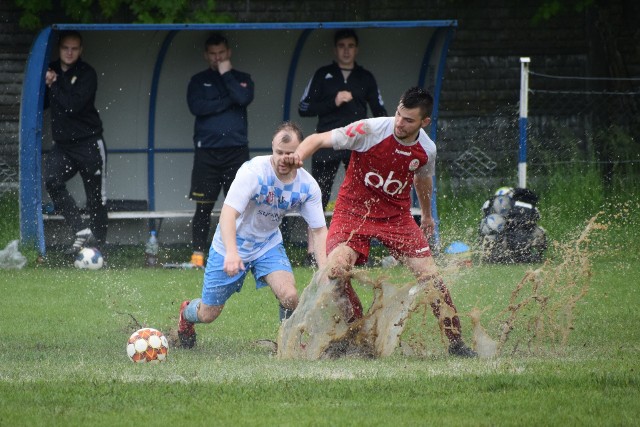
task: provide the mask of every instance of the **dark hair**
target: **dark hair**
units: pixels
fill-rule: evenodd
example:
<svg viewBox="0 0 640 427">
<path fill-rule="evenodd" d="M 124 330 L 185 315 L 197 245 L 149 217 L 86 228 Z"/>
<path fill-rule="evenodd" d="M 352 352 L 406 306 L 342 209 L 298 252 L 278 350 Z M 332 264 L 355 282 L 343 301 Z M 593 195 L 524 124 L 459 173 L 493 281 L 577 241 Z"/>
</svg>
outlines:
<svg viewBox="0 0 640 427">
<path fill-rule="evenodd" d="M 400 104 L 409 109 L 420 108 L 423 118 L 431 116 L 433 108 L 433 99 L 430 93 L 422 87 L 412 87 L 405 91 L 400 100 Z"/>
<path fill-rule="evenodd" d="M 291 134 L 295 134 L 301 143 L 304 138 L 301 128 L 295 123 L 290 121 L 285 121 L 279 125 L 276 129 L 274 133 L 274 137 L 283 130 L 287 135 L 283 136 L 280 142 L 287 143 L 291 142 L 292 138 Z"/>
<path fill-rule="evenodd" d="M 213 33 L 206 39 L 205 44 L 205 51 L 207 50 L 209 46 L 224 44 L 227 49 L 228 47 L 228 41 L 226 37 L 219 33 Z"/>
<path fill-rule="evenodd" d="M 82 47 L 83 42 L 81 34 L 77 31 L 73 30 L 64 30 L 66 31 L 61 31 L 58 36 L 58 46 L 61 46 L 64 40 L 68 38 L 74 38 L 79 40 Z"/>
<path fill-rule="evenodd" d="M 338 42 L 341 40 L 348 38 L 352 38 L 355 40 L 356 46 L 358 45 L 359 41 L 358 37 L 356 33 L 353 29 L 340 29 L 335 32 L 334 37 L 334 46 L 337 46 Z"/>
</svg>

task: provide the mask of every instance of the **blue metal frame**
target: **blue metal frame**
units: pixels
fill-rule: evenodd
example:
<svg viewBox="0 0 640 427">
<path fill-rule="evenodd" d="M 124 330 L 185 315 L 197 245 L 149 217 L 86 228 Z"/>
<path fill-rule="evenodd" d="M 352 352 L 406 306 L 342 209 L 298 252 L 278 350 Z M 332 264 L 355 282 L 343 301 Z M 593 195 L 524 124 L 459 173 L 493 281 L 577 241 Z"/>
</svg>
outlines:
<svg viewBox="0 0 640 427">
<path fill-rule="evenodd" d="M 173 39 L 179 31 L 210 30 L 302 30 L 290 63 L 286 86 L 283 119 L 289 120 L 291 112 L 291 98 L 296 71 L 303 47 L 310 33 L 315 29 L 336 29 L 348 27 L 357 29 L 370 28 L 392 28 L 435 27 L 436 31 L 426 50 L 420 72 L 419 85 L 424 86 L 425 74 L 439 38 L 444 37 L 444 46 L 441 51 L 434 93 L 434 111 L 432 116 L 431 137 L 435 140 L 441 82 L 449 43 L 457 24 L 457 20 L 425 20 L 421 21 L 402 21 L 275 23 L 197 24 L 56 24 L 42 30 L 34 42 L 26 68 L 21 106 L 20 141 L 20 209 L 21 239 L 23 243 L 34 243 L 41 254 L 45 254 L 44 230 L 42 217 L 41 170 L 43 111 L 45 87 L 43 78 L 48 64 L 51 50 L 50 45 L 54 30 L 105 31 L 168 31 L 156 59 L 150 91 L 148 126 L 148 141 L 146 149 L 111 149 L 108 153 L 146 153 L 148 166 L 148 193 L 150 210 L 155 208 L 154 182 L 155 178 L 155 153 L 192 153 L 194 149 L 155 149 L 155 118 L 159 79 L 163 64 Z M 434 184 L 434 193 L 432 211 L 437 222 Z M 255 152 L 267 152 L 269 149 L 251 149 Z"/>
<path fill-rule="evenodd" d="M 439 104 L 440 96 L 445 69 L 446 59 L 449 47 L 454 34 L 454 29 L 450 27 L 446 29 L 442 28 L 438 28 L 430 41 L 430 48 L 436 48 L 431 43 L 435 43 L 440 37 L 444 37 L 443 46 L 440 51 L 440 57 L 438 63 L 438 70 L 435 80 L 436 84 L 433 92 L 434 102 L 431 127 L 431 139 L 437 142 L 437 126 L 439 115 Z M 439 217 L 437 206 L 437 197 L 438 189 L 435 175 L 432 180 L 433 183 L 431 204 L 432 214 L 435 222 L 434 241 L 436 248 L 440 248 Z M 424 80 L 426 76 L 421 71 L 421 77 L 420 86 L 424 86 L 425 82 Z M 422 70 L 426 71 L 426 66 L 423 66 Z M 446 30 L 446 35 L 441 33 Z"/>
<path fill-rule="evenodd" d="M 41 187 L 42 175 L 41 171 L 43 114 L 45 85 L 43 77 L 47 70 L 50 52 L 49 45 L 52 34 L 52 28 L 46 28 L 40 32 L 33 45 L 32 52 L 41 53 L 36 55 L 30 55 L 26 66 L 20 117 L 20 167 L 19 171 L 20 181 L 20 233 L 22 242 L 33 242 L 43 255 L 45 250 L 44 231 L 42 216 L 42 200 Z M 24 96 L 28 94 L 36 96 Z"/>
<path fill-rule="evenodd" d="M 283 121 L 287 121 L 290 119 L 291 103 L 292 92 L 298 63 L 304 46 L 312 30 L 310 29 L 305 29 L 301 34 L 297 42 L 293 53 L 288 72 L 285 92 L 283 114 Z"/>
<path fill-rule="evenodd" d="M 347 27 L 356 29 L 363 28 L 402 28 L 425 27 L 457 27 L 457 20 L 421 20 L 417 21 L 362 21 L 328 22 L 270 23 L 227 23 L 205 24 L 54 24 L 50 29 L 61 30 L 98 31 L 169 31 L 192 30 L 286 30 L 315 29 L 338 29 Z"/>
<path fill-rule="evenodd" d="M 148 202 L 149 210 L 155 210 L 155 147 L 155 131 L 157 98 L 160 76 L 163 64 L 172 41 L 178 32 L 172 29 L 166 36 L 159 51 L 153 71 L 149 102 L 148 123 L 148 146 L 147 151 L 148 163 L 147 167 L 148 171 L 147 175 L 148 179 Z"/>
</svg>

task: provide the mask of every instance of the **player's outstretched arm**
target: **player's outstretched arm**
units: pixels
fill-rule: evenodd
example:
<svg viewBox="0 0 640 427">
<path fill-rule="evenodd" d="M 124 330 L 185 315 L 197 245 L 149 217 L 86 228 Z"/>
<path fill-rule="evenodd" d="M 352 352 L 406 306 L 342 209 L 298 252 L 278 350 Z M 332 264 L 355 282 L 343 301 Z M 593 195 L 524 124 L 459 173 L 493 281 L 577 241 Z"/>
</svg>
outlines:
<svg viewBox="0 0 640 427">
<path fill-rule="evenodd" d="M 295 151 L 294 153 L 286 155 L 284 161 L 290 165 L 298 168 L 302 167 L 305 160 L 313 155 L 319 148 L 332 148 L 331 131 L 328 132 L 312 134 L 305 138 Z"/>
<path fill-rule="evenodd" d="M 226 252 L 224 261 L 223 270 L 230 276 L 234 276 L 240 271 L 245 269 L 243 262 L 238 253 L 236 237 L 237 239 L 236 220 L 240 215 L 239 212 L 227 204 L 223 204 L 219 220 L 221 236 Z"/>
<path fill-rule="evenodd" d="M 321 268 L 325 266 L 327 260 L 326 249 L 326 240 L 328 232 L 326 225 L 325 227 L 310 229 L 313 237 L 313 249 L 315 258 L 319 268 Z"/>
</svg>

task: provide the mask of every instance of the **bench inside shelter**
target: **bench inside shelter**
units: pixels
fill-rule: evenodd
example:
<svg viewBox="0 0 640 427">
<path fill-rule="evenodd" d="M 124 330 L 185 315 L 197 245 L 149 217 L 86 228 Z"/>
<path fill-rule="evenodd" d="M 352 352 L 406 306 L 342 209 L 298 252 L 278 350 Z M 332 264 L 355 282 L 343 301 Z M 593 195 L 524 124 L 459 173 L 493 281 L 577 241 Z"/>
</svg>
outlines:
<svg viewBox="0 0 640 427">
<path fill-rule="evenodd" d="M 148 210 L 148 203 L 143 200 L 109 200 L 107 204 L 109 223 L 108 242 L 120 244 L 138 244 L 145 241 L 151 228 L 156 230 L 160 239 L 166 243 L 189 243 L 191 238 L 191 220 L 194 214 L 194 210 Z M 286 242 L 297 244 L 306 244 L 306 224 L 299 213 L 288 213 L 281 228 Z M 43 213 L 43 219 L 46 225 L 45 231 L 62 226 L 63 217 L 55 212 Z M 212 225 L 211 234 L 214 230 L 220 215 L 220 209 L 213 209 L 212 214 Z M 419 222 L 421 215 L 420 208 L 412 208 L 412 216 Z M 162 234 L 164 221 L 171 222 L 170 233 Z M 325 215 L 329 223 L 334 212 L 326 210 Z M 49 236 L 48 242 L 55 243 L 55 238 Z M 55 233 L 49 231 L 50 235 Z"/>
</svg>

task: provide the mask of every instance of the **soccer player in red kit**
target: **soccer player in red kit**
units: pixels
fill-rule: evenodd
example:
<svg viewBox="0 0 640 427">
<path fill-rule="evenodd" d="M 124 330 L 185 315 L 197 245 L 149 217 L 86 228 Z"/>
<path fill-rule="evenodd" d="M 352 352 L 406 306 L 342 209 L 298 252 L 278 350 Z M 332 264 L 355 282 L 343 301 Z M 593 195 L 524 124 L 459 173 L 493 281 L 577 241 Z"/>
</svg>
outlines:
<svg viewBox="0 0 640 427">
<path fill-rule="evenodd" d="M 444 331 L 449 341 L 449 354 L 468 358 L 478 356 L 462 340 L 460 321 L 448 290 L 439 275 L 429 247 L 428 238 L 433 232 L 435 223 L 431 211 L 432 179 L 435 172 L 436 146 L 423 129 L 430 124 L 434 98 L 422 88 L 415 87 L 409 89 L 402 95 L 394 117 L 383 117 L 360 120 L 344 127 L 308 136 L 287 160 L 294 166 L 302 167 L 304 161 L 320 148 L 348 149 L 352 151 L 348 169 L 338 194 L 327 239 L 328 265 L 332 267 L 330 277 L 339 279 L 355 265 L 364 264 L 368 258 L 371 239 L 376 239 L 387 247 L 390 253 L 409 269 L 422 282 L 431 281 L 442 296 L 432 303 L 432 309 L 437 318 L 443 317 Z M 342 284 L 352 306 L 347 316 L 353 321 L 363 315 L 362 306 L 348 279 L 342 279 Z M 421 223 L 419 227 L 411 213 L 411 187 L 415 187 L 421 210 Z"/>
</svg>

